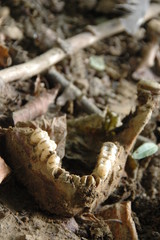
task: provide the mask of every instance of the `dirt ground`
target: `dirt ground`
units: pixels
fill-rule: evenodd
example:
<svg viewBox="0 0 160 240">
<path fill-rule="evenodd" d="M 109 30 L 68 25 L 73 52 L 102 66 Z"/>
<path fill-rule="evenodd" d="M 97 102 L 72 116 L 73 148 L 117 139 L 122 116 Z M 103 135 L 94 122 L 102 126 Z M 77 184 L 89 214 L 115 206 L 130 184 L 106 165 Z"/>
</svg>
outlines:
<svg viewBox="0 0 160 240">
<path fill-rule="evenodd" d="M 146 51 L 153 43 L 147 31 L 148 26 L 146 22 L 134 37 L 124 32 L 99 41 L 69 56 L 56 64 L 56 69 L 68 80 L 81 90 L 81 94 L 89 99 L 91 103 L 102 111 L 110 110 L 115 113 L 116 124 L 113 122 L 113 129 L 131 112 L 135 110 L 137 103 L 136 89 L 138 80 L 143 79 L 160 81 L 160 49 L 158 45 L 152 66 L 147 63 Z M 87 25 L 93 25 L 119 17 L 119 13 L 111 12 L 107 15 L 89 9 L 82 5 L 74 5 L 72 1 L 40 1 L 13 0 L 0 1 L 0 70 L 6 69 L 13 65 L 27 62 L 53 47 L 63 46 L 57 39 L 63 40 L 85 31 Z M 79 216 L 67 218 L 54 215 L 40 209 L 34 199 L 17 179 L 13 168 L 12 173 L 0 185 L 0 239 L 11 240 L 84 239 L 114 239 L 108 230 L 99 234 L 100 230 L 93 221 L 85 221 Z M 135 169 L 129 166 L 129 159 L 126 165 L 125 172 L 117 188 L 109 198 L 105 201 L 104 205 L 109 205 L 125 201 L 131 201 L 133 219 L 140 240 L 160 240 L 160 150 L 153 155 L 137 161 Z M 19 109 L 42 92 L 58 86 L 56 82 L 50 80 L 46 72 L 28 79 L 15 81 L 8 83 L 4 86 L 0 82 L 0 123 L 2 127 L 8 127 L 11 122 L 10 115 Z M 65 115 L 70 124 L 75 118 L 88 115 L 79 98 L 59 85 L 56 99 L 49 109 L 47 117 L 53 115 Z M 66 152 L 65 157 L 68 161 L 65 167 L 72 166 L 71 172 L 81 174 L 81 169 L 75 169 L 71 162 L 75 158 L 81 163 L 80 167 L 88 169 L 84 160 L 88 154 L 95 157 L 95 150 L 91 147 L 86 146 L 85 140 L 72 135 L 72 128 L 68 123 L 68 133 L 65 127 L 63 133 L 68 134 L 65 147 L 63 143 L 59 152 L 64 156 L 64 147 Z M 147 141 L 152 141 L 159 146 L 160 134 L 160 113 L 158 108 L 153 114 L 151 119 L 139 137 L 136 143 L 137 146 Z M 160 21 L 160 16 L 155 17 Z M 90 144 L 91 138 L 87 140 Z"/>
</svg>

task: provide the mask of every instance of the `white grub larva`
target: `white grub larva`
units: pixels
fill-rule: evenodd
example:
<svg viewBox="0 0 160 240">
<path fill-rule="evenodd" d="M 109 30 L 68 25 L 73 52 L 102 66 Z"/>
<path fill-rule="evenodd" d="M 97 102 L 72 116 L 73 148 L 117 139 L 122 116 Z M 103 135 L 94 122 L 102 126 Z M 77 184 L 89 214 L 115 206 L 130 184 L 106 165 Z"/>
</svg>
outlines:
<svg viewBox="0 0 160 240">
<path fill-rule="evenodd" d="M 33 133 L 31 135 L 30 140 L 31 144 L 36 144 L 42 139 L 49 139 L 48 133 L 47 132 L 40 129 L 41 128 L 36 128 L 38 129 L 35 129 Z"/>
<path fill-rule="evenodd" d="M 105 179 L 107 178 L 105 177 L 107 177 L 109 172 L 111 169 L 111 163 L 109 160 L 107 161 L 103 164 L 100 164 L 96 167 L 95 172 L 100 178 Z"/>
<path fill-rule="evenodd" d="M 54 154 L 52 154 L 49 158 L 47 162 L 47 168 L 49 169 L 53 169 L 55 167 L 59 167 L 60 163 L 60 157 L 58 155 Z"/>
</svg>

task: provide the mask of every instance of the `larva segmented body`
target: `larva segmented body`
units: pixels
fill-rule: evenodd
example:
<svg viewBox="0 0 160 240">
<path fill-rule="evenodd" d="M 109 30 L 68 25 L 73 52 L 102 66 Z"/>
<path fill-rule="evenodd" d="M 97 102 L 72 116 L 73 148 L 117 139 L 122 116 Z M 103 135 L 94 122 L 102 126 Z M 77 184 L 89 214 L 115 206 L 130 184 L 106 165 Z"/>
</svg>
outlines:
<svg viewBox="0 0 160 240">
<path fill-rule="evenodd" d="M 102 147 L 99 155 L 96 167 L 94 171 L 94 174 L 98 175 L 101 179 L 106 179 L 112 167 L 112 166 L 116 159 L 117 158 L 118 148 L 115 143 L 109 142 L 105 142 Z"/>
<path fill-rule="evenodd" d="M 42 130 L 43 129 L 38 128 L 34 130 L 30 137 L 30 143 L 33 145 L 35 145 L 35 152 L 37 157 L 39 157 L 40 161 L 47 161 L 47 168 L 50 169 L 56 168 L 60 166 L 61 165 L 60 158 L 57 154 L 56 150 L 57 146 L 58 145 L 54 142 L 56 141 L 51 140 L 47 132 Z"/>
</svg>

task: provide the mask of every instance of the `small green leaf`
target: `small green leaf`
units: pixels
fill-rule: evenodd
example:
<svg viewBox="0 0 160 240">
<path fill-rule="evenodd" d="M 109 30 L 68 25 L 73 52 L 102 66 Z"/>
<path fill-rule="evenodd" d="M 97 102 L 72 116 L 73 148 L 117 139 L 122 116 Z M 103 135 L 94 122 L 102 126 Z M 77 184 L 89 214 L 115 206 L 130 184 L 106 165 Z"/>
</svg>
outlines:
<svg viewBox="0 0 160 240">
<path fill-rule="evenodd" d="M 99 71 L 104 71 L 106 67 L 105 64 L 105 62 L 103 56 L 91 56 L 89 62 L 90 66 L 96 70 Z"/>
<path fill-rule="evenodd" d="M 151 142 L 147 142 L 149 143 L 145 143 L 143 144 L 139 147 L 133 152 L 132 157 L 137 160 L 143 159 L 144 158 L 150 156 L 158 151 L 158 147 L 155 143 Z"/>
</svg>

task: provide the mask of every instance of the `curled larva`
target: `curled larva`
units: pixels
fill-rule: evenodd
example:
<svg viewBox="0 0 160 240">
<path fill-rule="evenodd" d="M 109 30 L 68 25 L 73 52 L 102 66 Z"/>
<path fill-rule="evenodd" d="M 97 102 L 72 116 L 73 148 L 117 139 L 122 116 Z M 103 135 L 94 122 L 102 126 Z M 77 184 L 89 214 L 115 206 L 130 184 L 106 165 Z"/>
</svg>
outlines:
<svg viewBox="0 0 160 240">
<path fill-rule="evenodd" d="M 54 154 L 52 154 L 49 158 L 47 162 L 47 168 L 49 169 L 53 169 L 55 167 L 59 167 L 60 163 L 60 157 L 58 155 Z"/>
<path fill-rule="evenodd" d="M 42 139 L 48 139 L 49 137 L 47 132 L 40 129 L 40 128 L 36 128 L 38 129 L 35 129 L 30 138 L 31 145 L 32 144 L 36 144 Z"/>
</svg>

